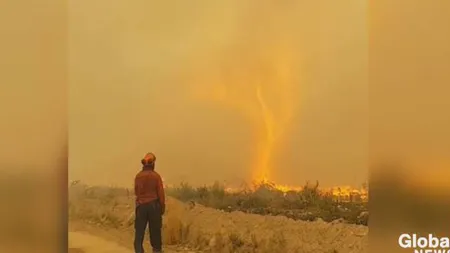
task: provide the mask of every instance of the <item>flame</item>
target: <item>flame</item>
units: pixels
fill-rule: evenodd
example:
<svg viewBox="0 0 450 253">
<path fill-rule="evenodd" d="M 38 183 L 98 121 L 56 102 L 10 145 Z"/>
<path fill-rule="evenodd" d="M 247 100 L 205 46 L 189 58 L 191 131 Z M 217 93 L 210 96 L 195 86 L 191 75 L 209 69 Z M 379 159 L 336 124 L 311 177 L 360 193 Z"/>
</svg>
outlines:
<svg viewBox="0 0 450 253">
<path fill-rule="evenodd" d="M 363 185 L 359 188 L 355 188 L 350 186 L 339 186 L 328 188 L 317 188 L 319 194 L 325 196 L 332 196 L 335 201 L 344 202 L 349 202 L 353 200 L 358 200 L 363 202 L 367 202 L 369 197 L 368 187 Z M 243 186 L 239 187 L 235 187 L 225 186 L 224 188 L 225 192 L 232 194 L 238 194 L 244 192 L 252 192 L 256 191 L 259 187 L 264 186 L 268 187 L 274 190 L 277 190 L 281 192 L 286 196 L 289 192 L 300 192 L 304 190 L 306 186 L 301 187 L 299 186 L 293 186 L 277 184 L 269 181 L 254 181 L 252 187 Z M 164 184 L 164 188 L 177 188 L 177 186 L 172 184 Z"/>
<path fill-rule="evenodd" d="M 360 188 L 356 188 L 349 186 L 337 186 L 329 188 L 317 188 L 319 194 L 325 196 L 332 196 L 334 200 L 342 202 L 348 202 L 354 200 L 358 200 L 367 202 L 369 197 L 368 190 L 367 186 L 361 186 Z M 272 182 L 266 181 L 255 181 L 252 188 L 250 190 L 254 191 L 263 185 L 265 185 L 281 192 L 285 194 L 285 195 L 290 192 L 299 192 L 304 190 L 310 186 L 302 186 L 304 187 L 297 186 L 293 186 L 278 184 Z M 242 188 L 237 188 L 229 187 L 224 190 L 230 193 L 237 193 L 242 191 Z"/>
</svg>

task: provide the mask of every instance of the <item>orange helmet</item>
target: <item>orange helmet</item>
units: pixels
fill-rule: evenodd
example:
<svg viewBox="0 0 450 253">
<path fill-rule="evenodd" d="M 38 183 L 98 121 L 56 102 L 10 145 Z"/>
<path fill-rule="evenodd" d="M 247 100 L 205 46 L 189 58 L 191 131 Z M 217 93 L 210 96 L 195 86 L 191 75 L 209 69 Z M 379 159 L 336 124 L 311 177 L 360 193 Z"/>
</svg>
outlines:
<svg viewBox="0 0 450 253">
<path fill-rule="evenodd" d="M 154 163 L 156 161 L 156 157 L 153 153 L 149 152 L 150 153 L 147 153 L 141 161 L 143 165 L 148 165 Z"/>
</svg>

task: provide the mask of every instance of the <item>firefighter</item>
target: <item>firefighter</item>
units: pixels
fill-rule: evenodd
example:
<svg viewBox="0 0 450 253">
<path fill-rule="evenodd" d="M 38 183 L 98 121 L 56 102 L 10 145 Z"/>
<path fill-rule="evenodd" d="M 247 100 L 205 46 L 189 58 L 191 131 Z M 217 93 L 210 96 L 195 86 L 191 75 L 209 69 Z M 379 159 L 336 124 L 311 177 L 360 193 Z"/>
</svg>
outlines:
<svg viewBox="0 0 450 253">
<path fill-rule="evenodd" d="M 150 235 L 150 242 L 154 253 L 158 253 L 162 252 L 162 237 L 161 233 L 162 227 L 162 216 L 165 211 L 165 195 L 161 176 L 155 171 L 155 164 L 156 158 L 153 153 L 147 153 L 141 161 L 143 166 L 141 171 L 135 176 L 135 193 L 136 199 L 135 222 L 135 234 L 134 247 L 136 253 L 144 253 L 143 244 L 146 228 L 148 223 Z"/>
</svg>

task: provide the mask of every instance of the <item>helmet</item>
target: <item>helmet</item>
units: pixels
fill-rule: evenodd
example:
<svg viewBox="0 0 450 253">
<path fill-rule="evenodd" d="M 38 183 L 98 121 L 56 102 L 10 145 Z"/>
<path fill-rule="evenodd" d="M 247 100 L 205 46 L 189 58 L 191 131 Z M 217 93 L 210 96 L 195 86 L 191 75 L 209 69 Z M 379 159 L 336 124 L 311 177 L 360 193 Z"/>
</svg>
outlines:
<svg viewBox="0 0 450 253">
<path fill-rule="evenodd" d="M 156 161 L 156 157 L 153 153 L 149 152 L 151 153 L 147 153 L 141 161 L 142 164 L 144 165 L 148 165 L 152 164 Z"/>
</svg>

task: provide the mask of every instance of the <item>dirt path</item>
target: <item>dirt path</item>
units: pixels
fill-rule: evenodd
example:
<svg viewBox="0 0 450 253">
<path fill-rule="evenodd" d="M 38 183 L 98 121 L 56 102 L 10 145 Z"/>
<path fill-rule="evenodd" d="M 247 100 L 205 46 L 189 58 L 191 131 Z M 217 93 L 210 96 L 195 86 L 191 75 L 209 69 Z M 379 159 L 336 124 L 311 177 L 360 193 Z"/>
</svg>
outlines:
<svg viewBox="0 0 450 253">
<path fill-rule="evenodd" d="M 132 244 L 132 238 L 124 235 L 123 231 L 106 230 L 80 222 L 71 221 L 69 224 L 68 240 L 69 238 L 69 253 L 134 253 L 130 241 Z M 172 246 L 168 246 L 164 248 L 164 253 L 198 253 L 189 249 Z M 148 239 L 146 236 L 144 243 L 144 245 L 146 252 L 151 252 Z"/>
<path fill-rule="evenodd" d="M 78 232 L 69 232 L 69 253 L 133 253 L 133 251 L 123 247 L 118 244 L 114 242 L 108 241 L 100 237 L 94 236 L 87 233 L 76 231 Z"/>
</svg>

